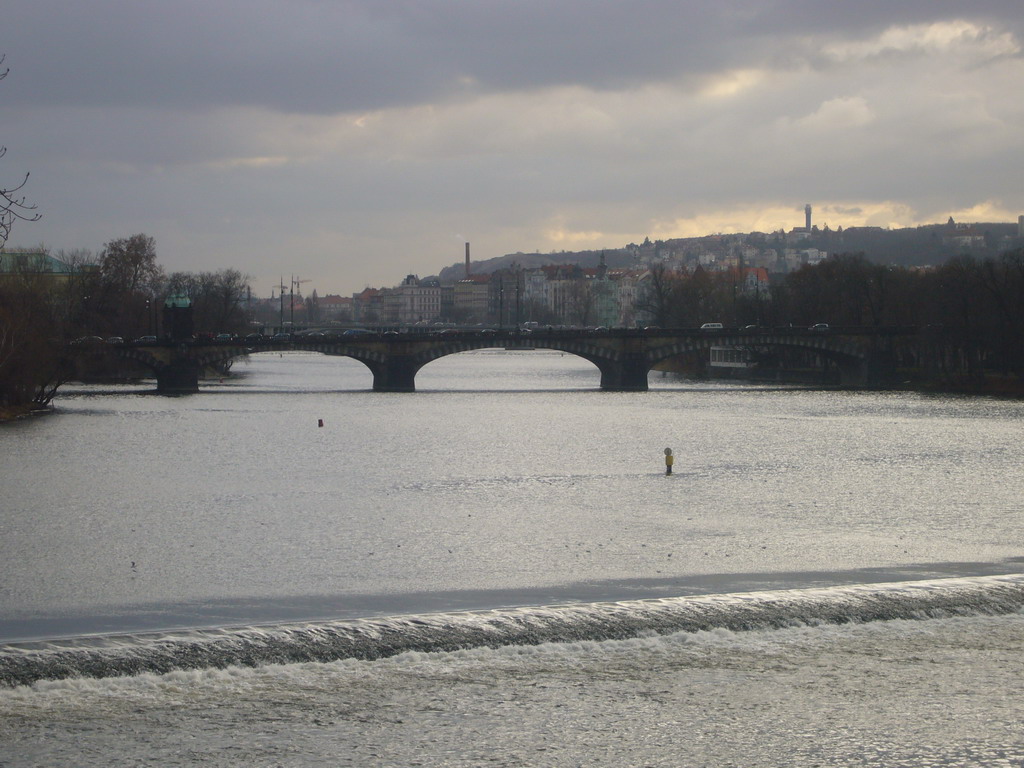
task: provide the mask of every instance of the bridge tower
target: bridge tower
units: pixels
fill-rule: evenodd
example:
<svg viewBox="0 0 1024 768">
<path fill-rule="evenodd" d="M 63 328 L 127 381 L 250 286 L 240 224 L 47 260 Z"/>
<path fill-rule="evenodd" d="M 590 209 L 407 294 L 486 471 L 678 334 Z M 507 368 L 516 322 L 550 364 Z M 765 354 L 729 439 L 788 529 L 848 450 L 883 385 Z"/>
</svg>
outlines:
<svg viewBox="0 0 1024 768">
<path fill-rule="evenodd" d="M 194 331 L 192 301 L 186 296 L 178 294 L 169 296 L 166 300 L 163 311 L 163 324 L 164 332 L 172 341 L 182 341 L 192 338 Z"/>
</svg>

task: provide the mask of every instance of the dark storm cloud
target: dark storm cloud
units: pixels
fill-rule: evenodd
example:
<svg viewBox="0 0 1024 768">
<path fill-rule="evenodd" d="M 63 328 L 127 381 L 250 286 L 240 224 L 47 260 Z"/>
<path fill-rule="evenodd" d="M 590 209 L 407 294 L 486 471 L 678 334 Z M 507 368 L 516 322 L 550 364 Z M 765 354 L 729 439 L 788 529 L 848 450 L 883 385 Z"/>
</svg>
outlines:
<svg viewBox="0 0 1024 768">
<path fill-rule="evenodd" d="M 612 2 L 597 0 L 521 0 L 502 2 L 451 0 L 177 0 L 173 3 L 138 0 L 17 0 L 2 12 L 8 61 L 27 75 L 8 84 L 6 103 L 104 106 L 147 105 L 182 109 L 245 105 L 319 114 L 355 111 L 449 99 L 490 91 L 526 90 L 573 84 L 599 89 L 624 87 L 637 83 L 699 76 L 722 68 L 758 66 L 803 57 L 802 38 L 823 33 L 854 36 L 890 25 L 957 17 L 969 8 L 972 16 L 1016 23 L 1020 3 L 979 0 L 970 4 L 927 0 L 912 2 L 722 2 L 663 0 Z"/>
</svg>

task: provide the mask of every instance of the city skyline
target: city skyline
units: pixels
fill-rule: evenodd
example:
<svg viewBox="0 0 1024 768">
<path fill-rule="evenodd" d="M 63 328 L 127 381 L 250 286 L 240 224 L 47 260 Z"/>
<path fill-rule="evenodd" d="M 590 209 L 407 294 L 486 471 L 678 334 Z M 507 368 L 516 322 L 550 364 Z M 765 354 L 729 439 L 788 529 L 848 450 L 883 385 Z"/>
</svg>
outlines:
<svg viewBox="0 0 1024 768">
<path fill-rule="evenodd" d="M 108 241 L 142 231 L 156 239 L 159 260 L 168 271 L 237 268 L 251 275 L 254 292 L 267 296 L 282 274 L 313 278 L 321 292 L 390 285 L 406 273 L 427 275 L 461 261 L 466 240 L 480 261 L 510 253 L 613 248 L 641 240 L 785 229 L 802 226 L 807 201 L 819 226 L 911 226 L 946 221 L 1016 221 L 1024 203 L 1019 181 L 1024 160 L 1021 28 L 1018 5 L 997 0 L 823 6 L 792 0 L 772 4 L 525 2 L 327 3 L 217 2 L 135 5 L 99 0 L 86 6 L 61 0 L 16 0 L 7 7 L 1 52 L 11 73 L 0 85 L 0 184 L 10 186 L 30 171 L 25 193 L 44 218 L 17 226 L 8 245 L 98 250 Z"/>
</svg>

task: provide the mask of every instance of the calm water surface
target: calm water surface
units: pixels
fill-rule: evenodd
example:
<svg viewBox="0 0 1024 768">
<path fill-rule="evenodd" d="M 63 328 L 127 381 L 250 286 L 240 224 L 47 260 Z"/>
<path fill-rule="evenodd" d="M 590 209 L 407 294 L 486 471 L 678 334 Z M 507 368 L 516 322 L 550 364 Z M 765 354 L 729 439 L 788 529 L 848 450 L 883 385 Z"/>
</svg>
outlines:
<svg viewBox="0 0 1024 768">
<path fill-rule="evenodd" d="M 556 353 L 483 351 L 438 360 L 419 372 L 416 394 L 373 393 L 369 371 L 353 361 L 301 353 L 256 355 L 194 397 L 156 397 L 145 386 L 70 386 L 56 402 L 58 413 L 0 427 L 0 642 L 95 633 L 260 624 L 802 588 L 1019 572 L 1024 485 L 1021 402 L 685 382 L 652 374 L 649 393 L 602 393 L 592 364 Z M 118 754 L 134 764 L 194 764 L 218 755 L 224 764 L 339 765 L 722 765 L 840 764 L 895 765 L 1021 764 L 1021 717 L 1006 695 L 1021 675 L 1021 618 L 1017 615 L 707 633 L 401 656 L 372 662 L 353 661 L 44 683 L 0 693 L 0 737 L 22 764 L 102 764 Z M 77 740 L 84 733 L 96 739 L 95 758 L 83 759 Z M 676 455 L 673 477 L 664 476 L 663 448 Z M 901 717 L 882 716 L 886 702 L 903 707 Z M 115 720 L 134 733 L 119 740 Z"/>
<path fill-rule="evenodd" d="M 953 561 L 999 562 L 1022 554 L 1019 536 L 1024 485 L 1020 439 L 1024 404 L 987 400 L 681 384 L 653 374 L 650 393 L 602 393 L 592 365 L 570 355 L 482 352 L 435 361 L 420 372 L 417 394 L 374 394 L 367 369 L 353 361 L 302 353 L 259 355 L 235 366 L 240 377 L 207 386 L 196 397 L 158 398 L 140 387 L 72 388 L 57 401 L 58 414 L 5 427 L 0 433 L 5 458 L 0 473 L 6 511 L 0 523 L 0 556 L 5 564 L 0 598 L 0 638 L 48 625 L 18 623 L 43 619 L 60 631 L 87 629 L 100 614 L 122 616 L 118 626 L 209 619 L 274 620 L 307 611 L 313 616 L 444 606 L 478 591 L 474 605 L 505 604 L 519 591 L 541 589 L 564 597 L 603 586 L 611 592 L 679 578 L 878 568 Z M 674 447 L 674 476 L 664 477 L 663 448 Z"/>
</svg>

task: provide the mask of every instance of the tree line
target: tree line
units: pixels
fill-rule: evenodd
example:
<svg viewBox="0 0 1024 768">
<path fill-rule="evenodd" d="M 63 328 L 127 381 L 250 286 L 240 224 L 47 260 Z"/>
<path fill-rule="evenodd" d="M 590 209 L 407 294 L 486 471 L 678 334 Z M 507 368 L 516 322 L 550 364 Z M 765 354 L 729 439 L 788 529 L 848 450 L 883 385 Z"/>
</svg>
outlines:
<svg viewBox="0 0 1024 768">
<path fill-rule="evenodd" d="M 722 322 L 727 325 L 773 327 L 792 325 L 806 327 L 820 322 L 835 326 L 888 327 L 916 327 L 923 330 L 933 349 L 928 353 L 942 360 L 950 375 L 983 376 L 986 371 L 1024 379 L 1024 249 L 1015 249 L 986 259 L 962 254 L 934 267 L 904 267 L 873 263 L 862 253 L 835 254 L 816 265 L 803 267 L 773 282 L 769 292 L 747 290 L 740 279 L 742 271 L 714 272 L 701 269 L 680 273 L 656 265 L 651 272 L 650 289 L 641 305 L 654 324 L 664 327 L 696 327 L 705 322 Z"/>
<path fill-rule="evenodd" d="M 167 272 L 158 264 L 154 239 L 143 233 L 110 241 L 97 256 L 87 251 L 58 252 L 54 263 L 31 261 L 0 278 L 0 408 L 41 407 L 49 403 L 60 385 L 75 371 L 70 351 L 73 341 L 85 337 L 117 337 L 132 338 L 157 334 L 161 324 L 160 311 L 169 295 L 185 296 L 192 301 L 195 328 L 213 331 L 238 333 L 246 331 L 248 320 L 245 304 L 249 294 L 248 277 L 236 269 L 202 272 Z"/>
<path fill-rule="evenodd" d="M 673 271 L 658 263 L 651 268 L 649 288 L 640 305 L 653 324 L 663 327 L 695 327 L 705 322 L 768 327 L 816 324 L 870 327 L 912 326 L 928 330 L 923 336 L 949 376 L 983 377 L 987 371 L 1024 379 L 1024 250 L 1016 249 L 994 257 L 959 256 L 933 268 L 902 267 L 873 263 L 862 253 L 836 254 L 816 265 L 806 266 L 775 281 L 769 291 L 749 290 L 740 278 L 743 272 Z M 248 277 L 234 269 L 197 273 L 183 272 L 165 273 L 157 261 L 153 238 L 141 234 L 109 242 L 97 259 L 84 252 L 58 254 L 69 270 L 59 279 L 41 270 L 24 269 L 0 281 L 0 406 L 46 405 L 69 374 L 69 343 L 80 336 L 141 336 L 155 333 L 165 297 L 184 294 L 192 301 L 196 329 L 243 333 L 247 326 Z"/>
</svg>

